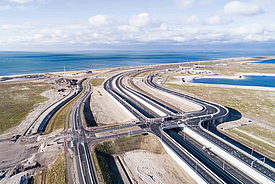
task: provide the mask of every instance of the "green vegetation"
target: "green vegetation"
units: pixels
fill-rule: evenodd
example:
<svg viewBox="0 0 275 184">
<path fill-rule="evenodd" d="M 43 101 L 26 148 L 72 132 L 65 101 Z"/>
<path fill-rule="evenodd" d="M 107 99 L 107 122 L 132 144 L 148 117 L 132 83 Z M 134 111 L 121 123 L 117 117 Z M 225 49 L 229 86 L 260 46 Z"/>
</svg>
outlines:
<svg viewBox="0 0 275 184">
<path fill-rule="evenodd" d="M 113 141 L 106 141 L 100 144 L 97 144 L 94 149 L 96 154 L 92 156 L 96 164 L 97 169 L 101 175 L 102 179 L 104 183 L 120 183 L 121 179 L 113 157 L 112 155 L 115 154 L 121 154 L 130 151 L 138 149 L 141 149 L 149 151 L 153 153 L 160 154 L 166 153 L 164 149 L 160 143 L 157 138 L 149 135 L 136 135 L 129 137 L 125 137 L 119 138 Z"/>
<path fill-rule="evenodd" d="M 143 77 L 147 75 L 148 75 L 149 72 L 142 72 L 137 75 L 134 77 Z"/>
<path fill-rule="evenodd" d="M 65 153 L 62 153 L 55 162 L 50 170 L 47 172 L 46 177 L 47 184 L 66 184 L 68 183 L 67 174 L 66 157 Z"/>
<path fill-rule="evenodd" d="M 61 153 L 63 154 L 60 154 L 52 166 L 51 169 L 47 170 L 46 169 L 41 172 L 41 173 L 34 176 L 29 183 L 34 184 L 68 184 L 67 173 L 66 157 L 65 153 Z"/>
<path fill-rule="evenodd" d="M 228 133 L 236 138 L 240 140 L 246 144 L 250 147 L 253 145 L 254 145 L 254 148 L 259 150 L 265 153 L 266 153 L 274 158 L 275 147 L 269 144 L 258 139 L 243 133 L 238 131 L 239 130 L 233 129 L 229 129 L 231 130 L 227 130 L 227 134 Z"/>
<path fill-rule="evenodd" d="M 77 99 L 77 97 L 76 97 L 60 109 L 53 117 L 48 124 L 46 128 L 45 133 L 46 134 L 50 133 L 58 129 L 63 128 L 65 129 L 66 124 L 65 126 L 66 118 L 67 114 L 70 107 Z M 67 126 L 70 127 L 70 124 Z"/>
<path fill-rule="evenodd" d="M 101 97 L 102 95 L 100 91 L 99 90 L 98 92 Z"/>
<path fill-rule="evenodd" d="M 115 153 L 114 152 L 112 142 L 108 141 L 107 142 L 103 142 L 103 144 L 97 144 L 95 147 L 95 151 L 96 157 L 100 172 L 102 175 L 104 183 L 109 183 L 107 184 L 115 183 L 119 183 L 119 179 L 118 176 L 119 176 L 115 161 L 111 154 Z"/>
<path fill-rule="evenodd" d="M 194 96 L 207 100 L 221 104 L 225 106 L 230 107 L 238 111 L 243 115 L 266 123 L 274 126 L 275 124 L 274 120 L 275 116 L 275 92 L 271 91 L 244 89 L 235 88 L 211 87 L 208 85 L 194 85 L 186 83 L 182 85 L 173 84 L 172 82 L 181 80 L 174 77 L 173 76 L 178 74 L 174 74 L 168 78 L 166 85 L 171 88 L 178 89 L 189 95 Z M 265 143 L 268 142 L 274 145 L 274 132 L 265 127 L 261 126 L 257 124 L 251 124 L 253 125 L 248 125 L 229 130 L 225 130 L 225 132 L 234 137 L 242 141 L 250 146 L 254 143 L 256 148 L 274 157 L 273 152 L 274 154 L 275 149 L 272 145 Z M 230 65 L 225 67 L 220 66 L 216 66 L 208 69 L 214 72 L 223 75 L 231 76 L 238 75 L 238 73 L 275 73 L 275 66 L 266 64 L 262 65 L 261 64 L 241 65 L 238 63 L 230 63 Z M 181 75 L 182 77 L 185 75 Z"/>
<path fill-rule="evenodd" d="M 115 140 L 112 147 L 110 146 L 110 150 L 112 150 L 111 148 L 114 147 L 114 152 L 118 154 L 124 153 L 130 151 L 138 149 L 146 150 L 153 153 L 158 154 L 162 154 L 166 152 L 156 137 L 148 135 L 133 135 L 135 136 L 125 137 L 119 138 Z"/>
<path fill-rule="evenodd" d="M 211 87 L 207 87 L 204 85 L 199 86 L 187 85 L 189 84 L 181 85 L 167 83 L 167 86 L 173 88 L 178 89 L 189 95 L 194 95 L 200 98 L 221 104 L 225 106 L 230 107 L 238 111 L 243 115 L 251 118 L 259 120 L 271 125 L 275 125 L 274 119 L 275 119 L 275 91 L 267 91 L 255 90 L 232 88 Z"/>
<path fill-rule="evenodd" d="M 13 79 L 13 77 L 2 77 L 1 76 L 0 81 L 10 80 L 8 79 Z"/>
<path fill-rule="evenodd" d="M 273 131 L 263 126 L 259 126 L 258 124 L 251 124 L 249 125 L 243 126 L 233 129 L 226 130 L 226 133 L 228 133 L 236 138 L 240 139 L 241 141 L 245 143 L 249 146 L 253 146 L 251 145 L 254 144 L 254 148 L 266 153 L 269 155 L 274 157 L 275 150 L 274 141 L 275 143 L 274 137 L 275 131 Z M 267 144 L 270 143 L 272 144 Z"/>
<path fill-rule="evenodd" d="M 25 119 L 26 117 L 32 110 L 36 106 L 40 103 L 48 100 L 48 98 L 39 95 L 46 90 L 50 89 L 50 85 L 43 83 L 27 83 L 5 84 L 1 83 L 0 86 L 0 134 L 1 134 L 14 127 L 18 125 L 21 121 Z"/>
<path fill-rule="evenodd" d="M 92 86 L 99 86 L 103 84 L 101 83 L 103 83 L 105 79 L 103 78 L 96 78 L 98 79 L 93 79 L 91 82 Z"/>
<path fill-rule="evenodd" d="M 237 74 L 238 73 L 269 73 L 274 74 L 275 72 L 275 66 L 272 64 L 256 64 L 258 63 L 246 65 L 242 65 L 238 63 L 230 63 L 230 65 L 225 67 L 226 66 L 216 66 L 211 68 L 207 68 L 214 72 L 219 74 L 224 75 L 232 76 Z M 227 62 L 223 62 L 226 63 L 227 65 Z"/>
</svg>

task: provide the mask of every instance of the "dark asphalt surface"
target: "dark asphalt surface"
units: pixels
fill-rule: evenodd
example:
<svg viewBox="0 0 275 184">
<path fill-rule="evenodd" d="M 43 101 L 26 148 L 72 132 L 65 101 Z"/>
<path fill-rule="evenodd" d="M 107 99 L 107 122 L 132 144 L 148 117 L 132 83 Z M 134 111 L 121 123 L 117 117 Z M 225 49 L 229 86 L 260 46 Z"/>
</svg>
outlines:
<svg viewBox="0 0 275 184">
<path fill-rule="evenodd" d="M 225 116 L 225 118 L 228 112 L 226 108 L 217 104 L 212 104 L 211 102 L 207 102 L 203 100 L 183 94 L 179 93 L 179 92 L 168 89 L 158 85 L 153 82 L 153 75 L 150 75 L 147 79 L 146 83 L 152 87 L 172 94 L 179 96 L 192 101 L 199 104 L 203 106 L 203 108 L 201 111 L 191 114 L 185 114 L 185 117 L 190 118 L 196 116 L 209 115 L 206 117 L 211 118 L 210 114 L 214 114 L 211 116 L 215 118 Z M 252 160 L 249 160 L 249 158 L 244 158 L 247 157 L 247 156 L 238 152 L 238 151 L 231 147 L 214 137 L 210 134 L 204 131 L 198 126 L 195 126 L 191 128 L 194 130 L 222 148 L 226 150 L 230 153 L 236 156 L 240 159 L 244 161 L 248 164 L 250 164 Z M 112 80 L 116 80 L 116 84 L 118 89 L 120 89 L 121 96 L 126 94 L 123 92 L 122 86 L 121 82 L 123 75 L 121 75 L 117 74 L 117 75 L 109 79 L 105 84 L 109 84 L 108 88 L 104 88 L 110 93 L 111 93 L 116 90 L 111 86 Z M 236 171 L 234 175 L 246 182 L 250 181 L 249 180 L 253 183 L 257 183 L 257 182 L 245 177 L 240 176 L 240 174 L 238 175 Z M 264 173 L 268 173 L 268 168 L 265 167 L 260 164 L 256 163 L 255 164 L 255 168 L 261 167 L 263 167 L 258 170 L 260 170 Z M 194 118 L 194 119 L 188 121 L 189 126 L 190 125 L 198 125 L 199 121 L 199 119 Z M 129 106 L 125 107 L 133 111 L 133 107 Z M 148 113 L 148 109 L 147 109 L 142 106 L 143 107 L 140 107 Z M 267 175 L 271 176 L 272 177 L 273 172 L 271 171 Z M 144 116 L 148 115 L 145 112 Z M 231 172 L 233 172 L 234 174 L 234 172 L 231 168 Z M 144 113 L 141 110 L 140 113 Z M 156 134 L 158 133 L 156 132 L 152 131 Z M 142 117 L 141 120 L 145 117 Z M 114 98 L 118 98 L 117 96 Z M 118 93 L 117 90 L 116 93 Z"/>
</svg>

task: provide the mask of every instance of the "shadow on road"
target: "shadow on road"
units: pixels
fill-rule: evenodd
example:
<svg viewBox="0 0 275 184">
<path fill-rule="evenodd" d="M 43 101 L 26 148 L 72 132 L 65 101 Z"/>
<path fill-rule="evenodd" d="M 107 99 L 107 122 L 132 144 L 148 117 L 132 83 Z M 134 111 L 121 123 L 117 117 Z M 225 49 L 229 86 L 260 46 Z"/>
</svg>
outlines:
<svg viewBox="0 0 275 184">
<path fill-rule="evenodd" d="M 94 118 L 93 114 L 91 110 L 90 105 L 91 96 L 90 95 L 86 101 L 85 100 L 84 109 L 84 113 L 85 119 L 87 123 L 87 126 L 90 127 L 97 126 L 97 124 Z"/>
<path fill-rule="evenodd" d="M 228 108 L 229 112 L 229 117 L 227 121 L 225 122 L 235 121 L 242 118 L 242 114 L 238 111 L 229 107 L 225 107 Z"/>
</svg>

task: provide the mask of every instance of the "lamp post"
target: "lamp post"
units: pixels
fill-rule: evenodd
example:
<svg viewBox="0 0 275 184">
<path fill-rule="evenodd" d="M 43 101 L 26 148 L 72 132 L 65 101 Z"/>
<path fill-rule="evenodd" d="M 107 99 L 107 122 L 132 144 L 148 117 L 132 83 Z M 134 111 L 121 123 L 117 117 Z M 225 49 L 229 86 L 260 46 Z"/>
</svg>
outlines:
<svg viewBox="0 0 275 184">
<path fill-rule="evenodd" d="M 251 154 L 253 156 L 254 144 L 253 142 Z"/>
</svg>

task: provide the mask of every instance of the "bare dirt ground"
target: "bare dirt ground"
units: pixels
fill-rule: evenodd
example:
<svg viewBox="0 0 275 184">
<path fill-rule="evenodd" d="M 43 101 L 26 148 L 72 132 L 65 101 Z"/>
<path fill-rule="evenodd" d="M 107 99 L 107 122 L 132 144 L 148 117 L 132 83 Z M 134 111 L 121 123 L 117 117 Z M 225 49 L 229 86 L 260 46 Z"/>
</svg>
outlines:
<svg viewBox="0 0 275 184">
<path fill-rule="evenodd" d="M 56 139 L 56 135 L 58 135 L 61 130 L 58 130 L 48 135 L 39 136 L 37 135 L 28 137 L 22 140 L 20 144 L 10 141 L 4 141 L 0 142 L 0 148 L 8 148 L 0 152 L 1 163 L 0 164 L 0 170 L 1 172 L 0 176 L 5 177 L 1 181 L 1 183 L 9 184 L 10 183 L 17 183 L 20 181 L 21 177 L 28 174 L 33 176 L 34 175 L 39 174 L 42 170 L 47 169 L 50 164 L 54 162 L 58 155 L 63 152 L 63 148 L 62 144 L 57 144 L 57 142 L 52 142 Z M 41 152 L 41 144 L 45 144 L 45 141 L 47 146 Z M 59 141 L 62 142 L 62 139 Z"/>
<path fill-rule="evenodd" d="M 180 108 L 181 109 L 185 112 L 194 111 L 194 108 L 191 107 L 185 104 L 175 100 L 166 96 L 161 93 L 157 93 L 156 91 L 152 90 L 147 86 L 143 83 L 141 82 L 142 80 L 142 78 L 135 78 L 134 81 L 135 84 L 142 89 L 151 94 L 154 94 L 156 97 L 169 103 L 176 107 Z"/>
<path fill-rule="evenodd" d="M 247 125 L 254 123 L 256 122 L 254 120 L 253 122 L 250 118 L 242 117 L 240 119 L 233 121 L 225 122 L 221 124 L 220 123 L 217 127 L 220 129 L 221 129 L 225 130 L 234 128 Z"/>
<path fill-rule="evenodd" d="M 121 123 L 131 122 L 133 119 L 128 115 L 124 111 L 107 93 L 103 88 L 102 86 L 97 86 L 99 87 L 93 87 L 93 92 L 90 105 L 93 113 L 94 119 L 95 117 L 96 122 L 102 125 L 106 124 Z"/>
<path fill-rule="evenodd" d="M 181 183 L 196 183 L 189 174 L 186 173 L 168 154 L 164 154 L 164 155 L 147 152 L 143 150 L 133 150 L 135 151 L 126 152 L 123 156 L 124 161 L 132 174 L 134 178 L 133 179 L 139 183 L 158 183 L 156 184 L 163 183 L 171 184 L 174 183 L 176 184 Z"/>
</svg>

